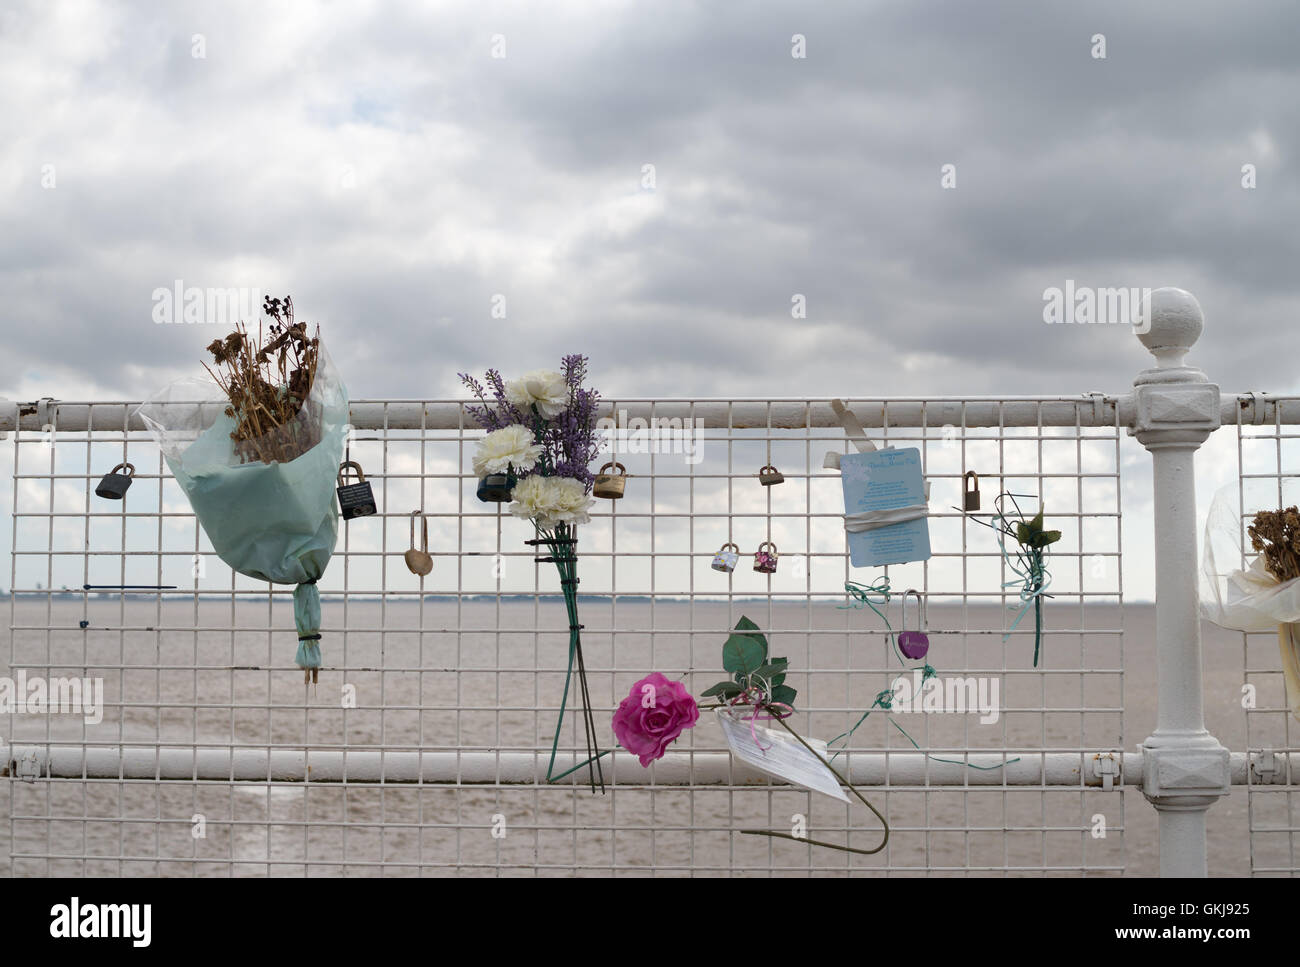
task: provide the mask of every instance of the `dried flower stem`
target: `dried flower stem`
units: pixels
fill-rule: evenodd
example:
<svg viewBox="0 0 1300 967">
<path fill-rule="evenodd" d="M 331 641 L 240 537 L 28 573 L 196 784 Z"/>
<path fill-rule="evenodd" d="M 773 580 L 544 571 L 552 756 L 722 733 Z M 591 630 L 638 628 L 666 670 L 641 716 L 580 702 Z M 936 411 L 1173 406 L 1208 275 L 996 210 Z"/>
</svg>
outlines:
<svg viewBox="0 0 1300 967">
<path fill-rule="evenodd" d="M 223 340 L 217 339 L 206 348 L 212 354 L 216 368 L 203 364 L 231 402 L 224 412 L 237 422 L 231 435 L 241 462 L 289 462 L 319 442 L 319 414 L 306 405 L 314 381 L 319 355 L 319 326 L 313 338 L 307 336 L 305 323 L 294 321 L 291 297 L 282 299 L 265 298 L 263 311 L 274 320 L 270 327 L 270 339 L 264 342 L 260 321 L 257 341 L 252 340 L 242 322 Z"/>
<path fill-rule="evenodd" d="M 1300 577 L 1300 510 L 1295 505 L 1275 511 L 1262 511 L 1257 513 L 1248 529 L 1253 550 L 1262 553 L 1267 570 L 1281 582 Z"/>
</svg>

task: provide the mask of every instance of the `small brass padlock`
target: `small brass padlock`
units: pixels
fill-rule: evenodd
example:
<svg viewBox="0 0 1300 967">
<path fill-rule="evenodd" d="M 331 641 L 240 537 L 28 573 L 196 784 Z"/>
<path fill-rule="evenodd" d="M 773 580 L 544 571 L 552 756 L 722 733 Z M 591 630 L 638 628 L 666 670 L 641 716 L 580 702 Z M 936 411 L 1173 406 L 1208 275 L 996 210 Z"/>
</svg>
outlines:
<svg viewBox="0 0 1300 967">
<path fill-rule="evenodd" d="M 518 481 L 516 476 L 508 471 L 504 473 L 488 474 L 480 480 L 476 494 L 479 500 L 483 502 L 509 502 L 512 498 L 512 492 Z"/>
<path fill-rule="evenodd" d="M 963 510 L 968 512 L 980 510 L 980 493 L 978 487 L 978 476 L 975 471 L 967 471 L 964 476 Z"/>
<path fill-rule="evenodd" d="M 378 511 L 370 483 L 366 481 L 362 469 L 359 464 L 353 461 L 347 461 L 341 464 L 337 480 L 338 484 L 337 495 L 342 519 L 348 520 L 358 517 L 375 515 Z M 344 484 L 344 472 L 351 467 L 356 473 L 358 482 L 350 484 Z"/>
<path fill-rule="evenodd" d="M 917 660 L 925 657 L 929 648 L 925 604 L 920 592 L 914 589 L 908 589 L 901 597 L 902 613 L 899 624 L 906 629 L 907 624 L 906 613 L 906 603 L 909 595 L 915 595 L 918 611 L 918 630 L 902 630 L 898 637 L 899 650 L 909 659 Z"/>
<path fill-rule="evenodd" d="M 760 483 L 764 486 L 772 486 L 778 484 L 783 483 L 785 478 L 781 472 L 777 470 L 774 466 L 769 465 L 761 468 L 758 475 Z"/>
<path fill-rule="evenodd" d="M 118 500 L 122 499 L 132 482 L 135 469 L 131 463 L 120 463 L 104 476 L 96 488 L 95 492 L 97 496 L 108 499 Z M 124 469 L 124 473 L 117 472 Z"/>
<path fill-rule="evenodd" d="M 778 554 L 776 545 L 771 542 L 763 542 L 759 547 L 755 555 L 753 570 L 762 573 L 772 573 L 776 572 Z M 770 551 L 764 549 L 770 547 Z"/>
<path fill-rule="evenodd" d="M 728 573 L 733 572 L 738 563 L 740 549 L 736 544 L 729 542 L 724 544 L 714 556 L 711 566 L 714 570 Z"/>
<path fill-rule="evenodd" d="M 625 495 L 626 469 L 621 463 L 609 462 L 602 466 L 594 481 L 592 494 L 596 497 L 611 499 L 620 499 Z M 606 473 L 606 469 L 618 469 L 619 474 Z"/>
<path fill-rule="evenodd" d="M 410 536 L 411 548 L 405 552 L 404 557 L 407 568 L 414 574 L 422 577 L 428 575 L 433 570 L 433 561 L 428 552 L 428 538 L 427 519 L 420 510 L 412 511 L 410 525 Z M 422 544 L 418 550 L 415 545 L 415 519 L 418 515 L 420 519 L 422 527 Z"/>
</svg>

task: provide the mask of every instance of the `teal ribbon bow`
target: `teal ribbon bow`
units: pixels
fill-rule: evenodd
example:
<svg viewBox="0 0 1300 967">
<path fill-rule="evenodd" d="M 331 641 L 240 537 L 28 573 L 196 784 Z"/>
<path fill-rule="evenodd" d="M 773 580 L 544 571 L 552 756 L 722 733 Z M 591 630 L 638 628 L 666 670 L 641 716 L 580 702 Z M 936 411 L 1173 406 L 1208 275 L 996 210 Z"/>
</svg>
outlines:
<svg viewBox="0 0 1300 967">
<path fill-rule="evenodd" d="M 1037 668 L 1040 654 L 1042 635 L 1042 598 L 1051 584 L 1051 576 L 1046 566 L 1042 548 L 1024 546 L 1023 554 L 1019 549 L 1014 557 L 1008 553 L 1006 542 L 1009 531 L 1005 517 L 999 510 L 995 516 L 1003 526 L 995 528 L 1000 551 L 1006 565 L 1018 577 L 1002 584 L 1003 589 L 1018 587 L 1021 608 L 1003 637 L 1003 642 L 1007 641 L 1032 606 L 1035 612 L 1035 640 L 1033 664 Z"/>
</svg>

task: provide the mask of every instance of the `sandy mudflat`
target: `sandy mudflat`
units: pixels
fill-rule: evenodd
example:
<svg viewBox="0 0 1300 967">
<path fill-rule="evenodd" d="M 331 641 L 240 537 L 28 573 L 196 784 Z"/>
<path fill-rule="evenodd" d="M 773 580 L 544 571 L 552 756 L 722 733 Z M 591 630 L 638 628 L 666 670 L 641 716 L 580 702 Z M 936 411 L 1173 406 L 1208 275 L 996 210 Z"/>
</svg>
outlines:
<svg viewBox="0 0 1300 967">
<path fill-rule="evenodd" d="M 648 771 L 641 785 L 616 787 L 603 797 L 569 786 L 452 786 L 83 781 L 9 782 L 0 791 L 0 873 L 24 875 L 376 875 L 441 875 L 561 875 L 618 872 L 633 875 L 889 874 L 894 875 L 1032 875 L 1047 866 L 1057 875 L 1150 875 L 1156 871 L 1155 816 L 1139 792 L 1001 787 L 869 790 L 895 827 L 887 853 L 864 858 L 736 833 L 747 826 L 787 830 L 796 813 L 818 834 L 843 841 L 845 823 L 854 827 L 853 845 L 874 843 L 872 818 L 815 795 L 771 786 L 655 786 Z M 325 604 L 327 626 L 356 629 L 325 637 L 326 670 L 314 695 L 289 668 L 293 652 L 291 629 L 290 607 L 262 599 L 231 609 L 230 603 L 55 602 L 19 601 L 14 623 L 58 630 L 18 630 L 13 641 L 14 668 L 103 677 L 110 705 L 100 726 L 85 727 L 73 717 L 15 716 L 0 720 L 0 738 L 31 741 L 161 744 L 166 747 L 255 746 L 527 751 L 549 749 L 566 642 L 558 630 L 564 611 L 557 603 L 427 602 Z M 1032 638 L 967 632 L 1002 629 L 997 608 L 930 607 L 931 663 L 942 675 L 984 675 L 998 679 L 1002 712 L 996 725 L 962 714 L 896 716 L 917 742 L 945 758 L 963 750 L 1132 750 L 1156 725 L 1153 608 L 1127 605 L 1122 618 L 1117 607 L 1050 604 L 1043 669 L 1031 669 Z M 608 741 L 609 710 L 650 669 L 686 679 L 696 693 L 718 679 L 721 634 L 746 605 L 626 602 L 582 606 L 595 716 Z M 804 732 L 827 740 L 850 725 L 895 673 L 881 636 L 862 611 L 762 602 L 747 608 L 791 662 Z M 1246 716 L 1240 705 L 1244 649 L 1241 635 L 1204 627 L 1208 727 L 1233 751 L 1246 747 Z M 1212 873 L 1238 876 L 1251 870 L 1246 790 L 1239 788 L 1210 812 Z M 854 735 L 854 750 L 908 750 L 907 740 L 878 712 Z M 1254 846 L 1259 865 L 1296 866 L 1294 836 L 1258 831 Z M 1258 825 L 1296 825 L 1294 794 L 1255 796 Z M 1254 713 L 1251 745 L 1287 746 L 1285 715 Z M 721 730 L 706 718 L 676 748 L 720 752 Z M 1269 636 L 1251 637 L 1251 668 L 1277 667 Z M 1255 675 L 1262 705 L 1280 705 L 1280 675 Z M 343 710 L 339 696 L 342 684 L 355 686 L 358 708 Z M 1088 834 L 1100 814 L 1109 829 L 1103 840 Z M 203 839 L 191 836 L 196 813 L 207 821 Z"/>
</svg>

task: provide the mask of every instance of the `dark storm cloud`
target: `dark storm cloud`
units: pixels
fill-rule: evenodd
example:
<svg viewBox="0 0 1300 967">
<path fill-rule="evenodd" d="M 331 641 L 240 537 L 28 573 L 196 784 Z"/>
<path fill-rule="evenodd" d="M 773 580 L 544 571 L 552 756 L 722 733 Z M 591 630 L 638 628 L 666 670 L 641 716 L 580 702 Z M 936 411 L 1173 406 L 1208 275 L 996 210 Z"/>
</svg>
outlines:
<svg viewBox="0 0 1300 967">
<path fill-rule="evenodd" d="M 32 4 L 11 7 L 0 20 L 0 197 L 6 229 L 0 242 L 6 352 L 0 359 L 0 394 L 79 396 L 84 388 L 135 399 L 175 374 L 193 372 L 212 327 L 154 326 L 150 293 L 173 283 L 294 293 L 302 316 L 321 323 L 355 397 L 454 395 L 456 370 L 535 368 L 574 350 L 591 354 L 596 382 L 608 395 L 1074 392 L 1123 389 L 1148 359 L 1122 327 L 1045 326 L 1041 292 L 1070 278 L 1090 286 L 1185 286 L 1202 298 L 1208 329 L 1196 356 L 1225 387 L 1294 389 L 1291 362 L 1268 348 L 1293 325 L 1297 296 L 1297 36 L 1300 18 L 1290 5 L 962 3 L 458 6 L 172 5 L 164 9 Z M 1239 187 L 1243 163 L 1258 165 L 1259 188 Z M 940 167 L 956 164 L 957 188 L 940 189 Z M 1089 56 L 1093 33 L 1106 35 L 1106 60 Z M 790 57 L 793 33 L 807 36 L 807 58 Z M 807 298 L 808 319 L 790 318 L 794 294 Z M 507 296 L 507 318 L 490 318 L 494 295 Z M 40 187 L 44 164 L 55 165 L 57 188 Z M 490 56 L 495 34 L 504 35 L 505 59 Z M 654 165 L 654 191 L 642 187 L 643 165 Z M 206 57 L 192 57 L 193 34 L 202 34 Z"/>
</svg>

